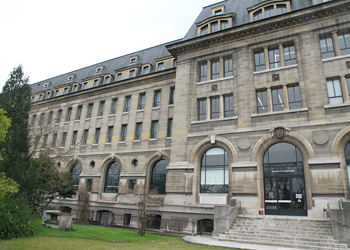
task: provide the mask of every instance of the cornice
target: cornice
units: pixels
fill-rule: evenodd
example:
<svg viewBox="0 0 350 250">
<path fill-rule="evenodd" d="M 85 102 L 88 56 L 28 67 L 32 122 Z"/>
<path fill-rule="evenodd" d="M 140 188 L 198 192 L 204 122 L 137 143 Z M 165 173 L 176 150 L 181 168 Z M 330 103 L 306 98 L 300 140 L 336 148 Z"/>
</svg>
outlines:
<svg viewBox="0 0 350 250">
<path fill-rule="evenodd" d="M 260 35 L 268 32 L 295 26 L 302 25 L 313 22 L 319 19 L 348 12 L 350 11 L 350 1 L 342 1 L 343 3 L 339 4 L 338 1 L 331 1 L 328 6 L 323 5 L 315 6 L 302 10 L 295 11 L 282 16 L 277 20 L 270 21 L 270 19 L 263 19 L 259 21 L 253 22 L 237 27 L 221 31 L 221 32 L 210 34 L 166 46 L 169 52 L 176 57 L 176 56 L 209 47 L 221 43 L 243 39 L 252 36 Z M 278 19 L 278 16 L 274 17 Z"/>
</svg>

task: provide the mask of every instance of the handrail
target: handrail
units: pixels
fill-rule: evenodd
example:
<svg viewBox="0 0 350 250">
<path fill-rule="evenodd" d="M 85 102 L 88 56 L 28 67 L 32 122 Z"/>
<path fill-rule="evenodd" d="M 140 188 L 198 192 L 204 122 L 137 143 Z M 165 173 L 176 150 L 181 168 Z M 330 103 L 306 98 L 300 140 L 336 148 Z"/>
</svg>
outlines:
<svg viewBox="0 0 350 250">
<path fill-rule="evenodd" d="M 332 218 L 330 218 L 331 220 L 339 223 L 343 226 L 346 226 L 350 228 L 350 225 L 346 223 L 342 222 Z"/>
</svg>

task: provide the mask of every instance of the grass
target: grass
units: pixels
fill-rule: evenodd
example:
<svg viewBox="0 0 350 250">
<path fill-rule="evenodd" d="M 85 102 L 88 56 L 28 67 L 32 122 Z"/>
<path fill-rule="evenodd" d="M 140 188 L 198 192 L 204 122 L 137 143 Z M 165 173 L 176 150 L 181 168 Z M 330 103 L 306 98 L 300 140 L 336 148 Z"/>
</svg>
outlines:
<svg viewBox="0 0 350 250">
<path fill-rule="evenodd" d="M 0 241 L 0 250 L 32 250 L 37 249 L 44 250 L 48 249 L 53 250 L 76 250 L 81 249 L 92 250 L 99 249 L 107 250 L 111 249 L 126 250 L 152 250 L 156 249 L 177 250 L 192 250 L 196 249 L 203 250 L 217 250 L 225 248 L 198 245 L 186 242 L 180 237 L 163 236 L 147 233 L 145 237 L 138 237 L 138 232 L 116 228 L 108 228 L 100 226 L 73 224 L 74 231 L 62 231 L 46 227 L 42 227 L 39 234 L 35 237 L 6 240 Z M 39 220 L 35 223 L 40 224 Z"/>
</svg>

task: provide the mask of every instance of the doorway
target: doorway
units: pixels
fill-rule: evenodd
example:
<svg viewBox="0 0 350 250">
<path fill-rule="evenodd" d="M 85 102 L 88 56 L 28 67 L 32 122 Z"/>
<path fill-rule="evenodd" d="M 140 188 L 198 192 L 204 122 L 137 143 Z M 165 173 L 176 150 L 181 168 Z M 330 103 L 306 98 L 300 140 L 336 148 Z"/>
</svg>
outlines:
<svg viewBox="0 0 350 250">
<path fill-rule="evenodd" d="M 304 169 L 302 156 L 298 148 L 291 144 L 287 143 L 278 143 L 269 148 L 265 154 L 264 159 L 264 186 L 265 214 L 272 215 L 307 216 L 307 211 L 306 192 L 305 188 Z"/>
</svg>

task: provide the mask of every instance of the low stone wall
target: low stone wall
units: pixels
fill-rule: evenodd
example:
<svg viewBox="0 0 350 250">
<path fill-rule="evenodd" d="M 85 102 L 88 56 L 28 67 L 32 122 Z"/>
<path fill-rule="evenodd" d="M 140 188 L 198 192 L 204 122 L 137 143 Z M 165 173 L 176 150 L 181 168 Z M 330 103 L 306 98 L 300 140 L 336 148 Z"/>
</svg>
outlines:
<svg viewBox="0 0 350 250">
<path fill-rule="evenodd" d="M 343 242 L 350 243 L 350 210 L 331 209 L 330 212 L 330 216 L 332 220 L 332 226 L 334 235 L 336 239 Z"/>
<path fill-rule="evenodd" d="M 238 203 L 234 205 L 236 206 L 215 206 L 214 209 L 214 230 L 212 233 L 213 236 L 217 236 L 222 233 L 226 232 L 229 229 L 240 212 L 241 208 L 241 204 L 239 203 Z"/>
</svg>

